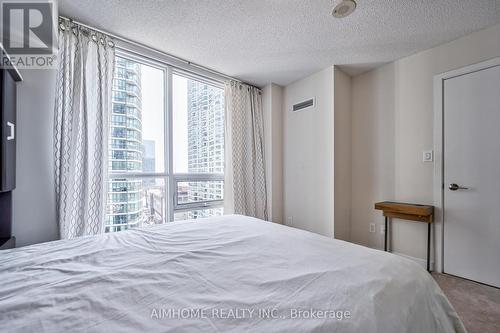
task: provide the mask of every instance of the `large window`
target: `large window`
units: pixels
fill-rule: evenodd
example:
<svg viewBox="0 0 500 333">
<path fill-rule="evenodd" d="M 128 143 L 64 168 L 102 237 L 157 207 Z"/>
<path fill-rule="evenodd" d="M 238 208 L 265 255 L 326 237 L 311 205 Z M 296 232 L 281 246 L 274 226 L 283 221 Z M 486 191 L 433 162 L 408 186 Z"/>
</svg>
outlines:
<svg viewBox="0 0 500 333">
<path fill-rule="evenodd" d="M 170 66 L 118 52 L 115 64 L 108 164 L 110 175 L 108 186 L 106 232 L 118 231 L 144 225 L 165 223 L 170 221 L 219 215 L 223 215 L 224 171 L 224 89 L 219 83 L 180 71 Z"/>
</svg>

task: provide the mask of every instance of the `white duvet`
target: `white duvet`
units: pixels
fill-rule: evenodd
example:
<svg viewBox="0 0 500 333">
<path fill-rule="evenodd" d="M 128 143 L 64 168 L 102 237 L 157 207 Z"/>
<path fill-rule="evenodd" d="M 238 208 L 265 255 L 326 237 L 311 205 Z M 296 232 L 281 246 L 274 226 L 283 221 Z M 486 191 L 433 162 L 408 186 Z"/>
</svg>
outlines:
<svg viewBox="0 0 500 333">
<path fill-rule="evenodd" d="M 366 332 L 401 333 L 464 332 L 463 325 L 438 286 L 427 272 L 415 263 L 395 255 L 331 239 L 311 233 L 243 216 L 225 216 L 194 221 L 175 222 L 167 225 L 65 241 L 53 242 L 0 252 L 0 332 L 244 332 Z"/>
</svg>

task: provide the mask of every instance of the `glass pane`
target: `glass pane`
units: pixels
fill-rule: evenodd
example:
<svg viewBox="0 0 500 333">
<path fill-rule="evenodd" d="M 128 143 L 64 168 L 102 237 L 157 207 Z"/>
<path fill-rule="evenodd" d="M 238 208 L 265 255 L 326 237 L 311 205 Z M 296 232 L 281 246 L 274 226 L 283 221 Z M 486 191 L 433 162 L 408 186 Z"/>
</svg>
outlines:
<svg viewBox="0 0 500 333">
<path fill-rule="evenodd" d="M 224 173 L 224 89 L 215 86 L 178 75 L 173 75 L 173 155 L 174 173 Z"/>
<path fill-rule="evenodd" d="M 164 74 L 162 70 L 120 57 L 116 57 L 113 85 L 112 113 L 111 118 L 109 155 L 110 160 L 109 167 L 111 172 L 129 172 L 133 173 L 142 172 L 164 172 Z"/>
<path fill-rule="evenodd" d="M 132 228 L 155 224 L 161 224 L 167 222 L 167 211 L 165 205 L 165 180 L 162 178 L 115 178 L 110 179 L 108 191 L 106 224 L 105 231 L 110 232 L 125 230 Z"/>
<path fill-rule="evenodd" d="M 223 200 L 224 186 L 224 181 L 192 181 L 188 182 L 177 182 L 177 201 L 180 205 L 188 203 L 199 202 L 214 201 L 219 200 Z"/>
<path fill-rule="evenodd" d="M 220 208 L 202 209 L 188 211 L 182 212 L 178 212 L 174 214 L 174 221 L 203 218 L 214 216 L 222 216 L 224 211 L 224 210 L 221 206 Z"/>
</svg>

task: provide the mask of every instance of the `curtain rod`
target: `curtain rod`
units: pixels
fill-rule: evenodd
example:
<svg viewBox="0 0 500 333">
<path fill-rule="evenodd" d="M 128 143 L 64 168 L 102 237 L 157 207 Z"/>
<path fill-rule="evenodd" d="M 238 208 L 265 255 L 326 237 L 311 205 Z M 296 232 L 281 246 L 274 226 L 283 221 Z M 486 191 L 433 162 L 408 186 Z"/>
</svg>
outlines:
<svg viewBox="0 0 500 333">
<path fill-rule="evenodd" d="M 219 76 L 224 78 L 248 85 L 256 88 L 260 90 L 259 88 L 235 78 L 211 69 L 194 63 L 178 57 L 156 49 L 146 45 L 111 33 L 91 26 L 73 19 L 60 15 L 59 18 L 63 19 L 103 34 L 115 39 L 128 43 L 155 53 L 160 54 L 167 57 L 183 63 L 189 66 L 191 66 L 205 71 Z"/>
</svg>

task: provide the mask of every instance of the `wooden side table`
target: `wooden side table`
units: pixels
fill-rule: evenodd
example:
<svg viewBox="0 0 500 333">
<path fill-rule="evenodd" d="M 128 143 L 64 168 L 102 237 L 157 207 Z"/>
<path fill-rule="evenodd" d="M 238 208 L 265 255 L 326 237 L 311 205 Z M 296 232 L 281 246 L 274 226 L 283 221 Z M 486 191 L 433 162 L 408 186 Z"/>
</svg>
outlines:
<svg viewBox="0 0 500 333">
<path fill-rule="evenodd" d="M 427 238 L 427 269 L 430 273 L 430 251 L 431 229 L 431 225 L 433 222 L 434 207 L 429 205 L 425 205 L 384 201 L 375 204 L 375 210 L 382 210 L 385 218 L 384 250 L 384 251 L 388 251 L 388 230 L 389 224 L 392 218 L 396 218 L 410 221 L 427 223 L 428 227 Z"/>
</svg>

